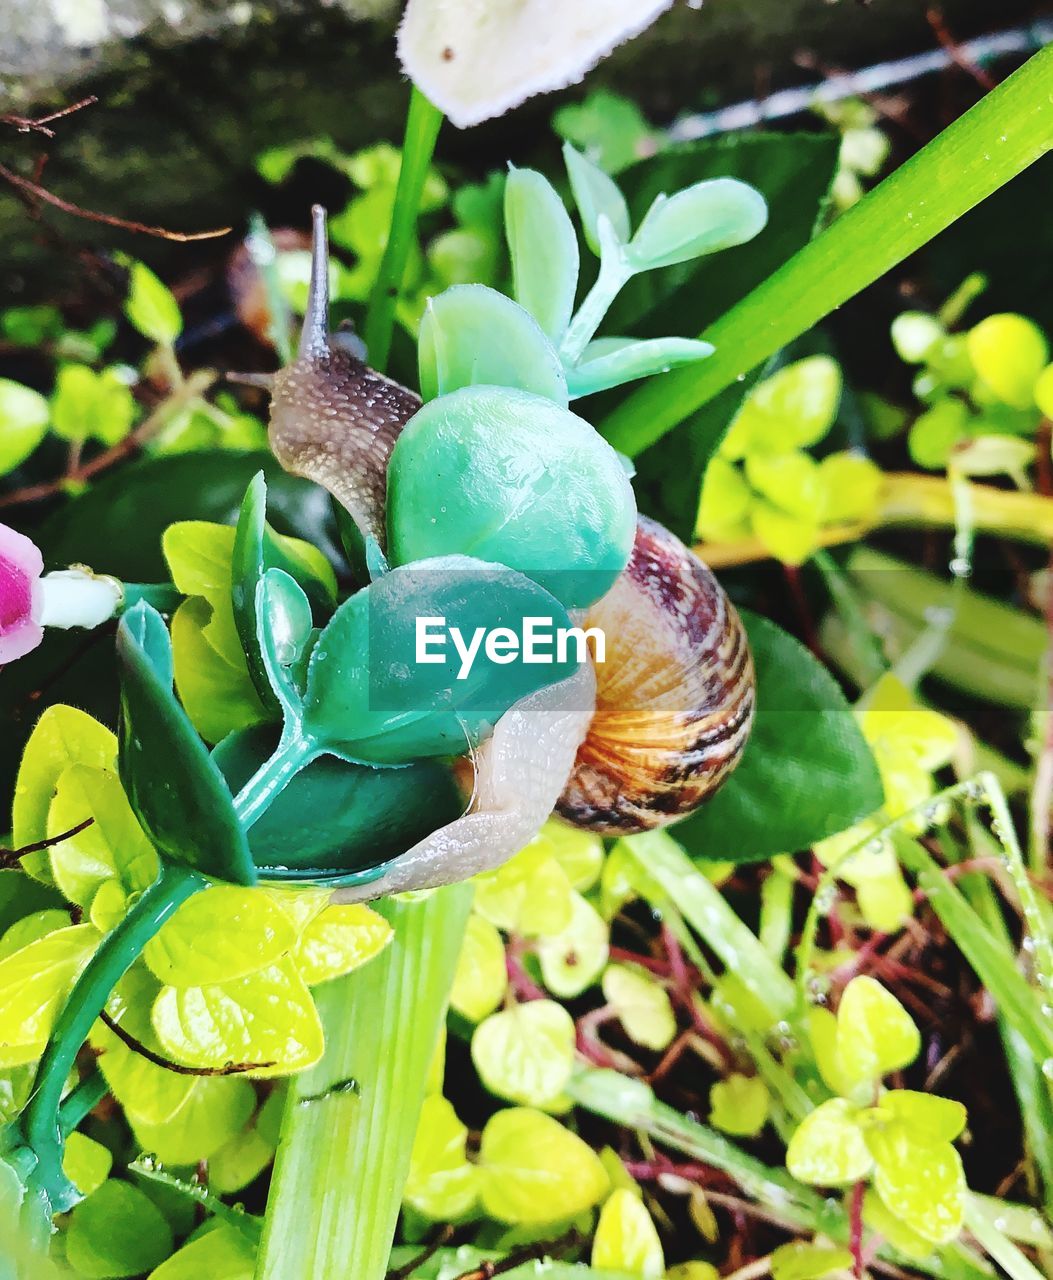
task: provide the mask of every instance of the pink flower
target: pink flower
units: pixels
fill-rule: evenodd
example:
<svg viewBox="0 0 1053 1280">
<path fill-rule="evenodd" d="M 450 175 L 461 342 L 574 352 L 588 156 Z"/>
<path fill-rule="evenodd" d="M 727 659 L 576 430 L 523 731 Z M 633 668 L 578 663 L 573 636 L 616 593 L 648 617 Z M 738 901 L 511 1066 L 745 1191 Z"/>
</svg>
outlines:
<svg viewBox="0 0 1053 1280">
<path fill-rule="evenodd" d="M 40 619 L 43 603 L 43 592 L 41 581 L 43 562 L 40 551 L 31 540 L 8 526 L 0 524 L 0 666 L 23 656 L 38 646 L 44 637 Z"/>
</svg>

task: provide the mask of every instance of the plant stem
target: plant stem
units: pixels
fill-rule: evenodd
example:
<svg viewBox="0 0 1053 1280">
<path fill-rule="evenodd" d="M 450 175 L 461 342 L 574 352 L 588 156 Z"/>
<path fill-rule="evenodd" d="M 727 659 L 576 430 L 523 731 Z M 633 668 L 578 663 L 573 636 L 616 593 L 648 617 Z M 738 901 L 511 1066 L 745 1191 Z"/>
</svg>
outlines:
<svg viewBox="0 0 1053 1280">
<path fill-rule="evenodd" d="M 820 545 L 827 547 L 858 541 L 877 529 L 897 526 L 953 528 L 955 523 L 954 489 L 946 477 L 908 473 L 886 473 L 875 512 L 866 521 L 829 526 L 819 532 Z M 988 533 L 1033 545 L 1047 545 L 1053 537 L 1053 498 L 1037 493 L 1002 490 L 989 485 L 975 484 L 970 487 L 976 533 Z M 731 543 L 703 543 L 696 545 L 695 550 L 713 569 L 771 559 L 771 553 L 759 539 L 747 538 Z"/>
<path fill-rule="evenodd" d="M 378 908 L 395 927 L 390 948 L 360 971 L 320 987 L 315 995 L 325 1029 L 326 1049 L 321 1063 L 293 1080 L 283 1123 L 256 1276 L 258 1280 L 282 1280 L 351 1274 L 358 1280 L 384 1280 L 427 1075 L 443 1020 L 472 893 L 470 884 L 458 884 L 421 898 L 383 901 Z"/>
<path fill-rule="evenodd" d="M 79 1051 L 116 985 L 150 940 L 185 900 L 208 885 L 202 877 L 184 867 L 163 862 L 160 874 L 123 919 L 105 938 L 79 977 L 56 1022 L 38 1068 L 30 1100 L 21 1121 L 25 1136 L 38 1161 L 31 1180 L 47 1199 L 53 1212 L 63 1212 L 83 1198 L 62 1170 L 63 1138 L 60 1111 L 63 1091 Z"/>
<path fill-rule="evenodd" d="M 387 366 L 396 311 L 403 284 L 406 266 L 415 242 L 415 231 L 424 187 L 438 134 L 443 118 L 442 114 L 414 85 L 411 96 L 402 153 L 402 159 L 388 238 L 368 306 L 364 335 L 370 365 L 382 372 Z"/>
<path fill-rule="evenodd" d="M 1053 145 L 1053 101 L 1049 92 L 1053 46 L 1037 54 L 837 220 L 720 319 L 703 335 L 717 346 L 715 354 L 697 365 L 670 373 L 631 394 L 603 424 L 603 432 L 616 448 L 634 457 L 721 392 L 917 250 L 1040 157 Z"/>
<path fill-rule="evenodd" d="M 570 367 L 577 365 L 588 343 L 592 339 L 617 295 L 635 273 L 623 261 L 620 245 L 615 241 L 605 241 L 597 278 L 571 322 L 561 344 L 560 354 L 565 366 Z"/>
<path fill-rule="evenodd" d="M 288 783 L 314 756 L 316 749 L 313 739 L 295 734 L 283 735 L 275 752 L 244 785 L 234 800 L 234 808 L 240 822 L 246 830 L 262 816 Z"/>
<path fill-rule="evenodd" d="M 109 1092 L 109 1087 L 101 1071 L 95 1071 L 68 1094 L 61 1104 L 59 1111 L 59 1124 L 64 1137 L 68 1137 Z"/>
</svg>

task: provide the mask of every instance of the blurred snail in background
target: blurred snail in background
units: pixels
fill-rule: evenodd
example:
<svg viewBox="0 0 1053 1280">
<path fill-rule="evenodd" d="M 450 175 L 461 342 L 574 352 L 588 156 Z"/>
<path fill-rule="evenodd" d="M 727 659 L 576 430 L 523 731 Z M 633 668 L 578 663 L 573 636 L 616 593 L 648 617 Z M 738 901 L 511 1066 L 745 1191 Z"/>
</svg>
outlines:
<svg viewBox="0 0 1053 1280">
<path fill-rule="evenodd" d="M 344 334 L 328 334 L 328 258 L 324 209 L 313 210 L 312 278 L 299 355 L 273 378 L 269 443 L 284 469 L 323 485 L 395 564 L 455 552 L 476 556 L 532 576 L 569 607 L 588 607 L 587 626 L 600 626 L 606 635 L 605 662 L 523 700 L 506 714 L 518 731 L 501 733 L 504 717 L 481 750 L 476 772 L 488 775 L 469 812 L 389 864 L 402 870 L 342 896 L 364 896 L 457 879 L 504 860 L 527 842 L 554 806 L 565 821 L 591 831 L 623 835 L 662 825 L 691 812 L 719 787 L 740 759 L 752 725 L 755 695 L 753 665 L 741 620 L 711 572 L 670 532 L 637 512 L 622 460 L 593 429 L 566 409 L 525 392 L 470 386 L 422 406 L 419 396 L 367 367 Z M 523 712 L 529 702 L 545 708 L 548 730 L 532 733 Z M 595 677 L 597 688 L 595 712 L 580 703 Z M 477 827 L 482 818 L 507 820 L 500 831 Z M 457 842 L 476 824 L 461 860 Z M 508 416 L 491 412 L 498 390 Z M 408 868 L 423 861 L 430 869 L 423 879 Z M 575 686 L 578 704 L 563 686 Z"/>
</svg>

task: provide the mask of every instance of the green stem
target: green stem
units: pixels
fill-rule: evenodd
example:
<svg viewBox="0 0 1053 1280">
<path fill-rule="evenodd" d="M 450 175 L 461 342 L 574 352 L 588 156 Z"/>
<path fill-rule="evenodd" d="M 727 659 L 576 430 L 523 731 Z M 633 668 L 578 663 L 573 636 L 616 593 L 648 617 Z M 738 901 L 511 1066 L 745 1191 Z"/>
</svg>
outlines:
<svg viewBox="0 0 1053 1280">
<path fill-rule="evenodd" d="M 458 884 L 420 898 L 385 901 L 378 907 L 395 928 L 389 949 L 362 970 L 318 988 L 316 998 L 325 1029 L 326 1051 L 320 1064 L 292 1080 L 273 1177 L 255 1280 L 346 1275 L 350 1264 L 356 1280 L 384 1280 L 427 1076 L 438 1039 L 472 894 L 470 884 Z"/>
<path fill-rule="evenodd" d="M 162 583 L 158 584 L 124 583 L 124 598 L 120 608 L 121 615 L 142 600 L 163 614 L 172 614 L 185 597 L 174 585 Z"/>
<path fill-rule="evenodd" d="M 244 785 L 234 800 L 234 808 L 240 823 L 246 830 L 262 816 L 293 777 L 315 756 L 317 748 L 313 740 L 297 733 L 283 736 L 275 752 Z"/>
<path fill-rule="evenodd" d="M 561 344 L 560 354 L 565 366 L 572 367 L 578 363 L 586 347 L 595 334 L 617 295 L 634 274 L 622 260 L 620 246 L 616 243 L 604 246 L 597 278 L 571 322 Z"/>
<path fill-rule="evenodd" d="M 23 1132 L 38 1161 L 32 1181 L 48 1199 L 53 1212 L 63 1212 L 83 1198 L 62 1171 L 63 1139 L 60 1110 L 63 1092 L 77 1055 L 115 987 L 149 941 L 185 900 L 208 885 L 203 878 L 182 866 L 163 863 L 160 874 L 123 919 L 104 939 L 77 981 L 56 1022 L 38 1068 L 31 1098 L 22 1118 Z"/>
<path fill-rule="evenodd" d="M 423 191 L 443 116 L 415 86 L 412 91 L 389 235 L 368 306 L 364 336 L 370 364 L 376 370 L 383 371 L 387 366 L 396 311 L 403 284 L 407 263 L 416 241 L 416 227 Z"/>
<path fill-rule="evenodd" d="M 832 224 L 707 330 L 704 336 L 716 345 L 715 355 L 697 365 L 670 373 L 629 395 L 602 425 L 605 436 L 620 451 L 634 457 L 709 401 L 913 253 L 1043 155 L 1053 143 L 1053 97 L 1048 90 L 1053 70 L 1052 46 L 1040 52 Z"/>
<path fill-rule="evenodd" d="M 62 1102 L 59 1112 L 59 1124 L 64 1137 L 68 1137 L 109 1092 L 109 1087 L 101 1071 L 95 1071 L 71 1091 Z"/>
</svg>

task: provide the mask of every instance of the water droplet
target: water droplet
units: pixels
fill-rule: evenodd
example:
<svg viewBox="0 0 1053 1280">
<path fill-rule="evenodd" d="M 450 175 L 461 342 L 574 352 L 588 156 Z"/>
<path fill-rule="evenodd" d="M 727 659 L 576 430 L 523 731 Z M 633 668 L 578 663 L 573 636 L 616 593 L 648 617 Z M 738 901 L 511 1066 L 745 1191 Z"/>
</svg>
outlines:
<svg viewBox="0 0 1053 1280">
<path fill-rule="evenodd" d="M 161 1166 L 155 1154 L 151 1153 L 144 1153 L 139 1156 L 137 1163 L 144 1171 L 150 1173 L 159 1171 Z"/>
</svg>

